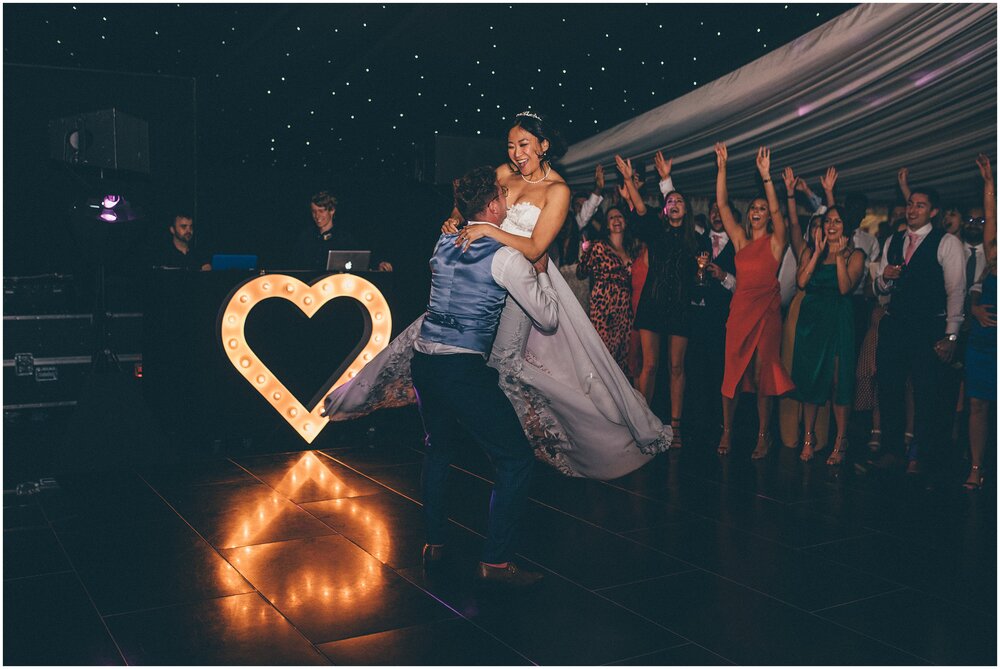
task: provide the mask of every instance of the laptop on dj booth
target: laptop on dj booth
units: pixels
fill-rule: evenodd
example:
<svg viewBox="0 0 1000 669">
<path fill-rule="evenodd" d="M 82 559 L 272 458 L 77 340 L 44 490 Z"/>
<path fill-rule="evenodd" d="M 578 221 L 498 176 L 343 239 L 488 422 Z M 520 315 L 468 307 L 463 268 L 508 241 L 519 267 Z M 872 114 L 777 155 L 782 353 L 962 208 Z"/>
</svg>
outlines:
<svg viewBox="0 0 1000 669">
<path fill-rule="evenodd" d="M 326 267 L 327 271 L 351 272 L 366 271 L 369 269 L 371 251 L 367 250 L 329 250 L 328 254 Z"/>
</svg>

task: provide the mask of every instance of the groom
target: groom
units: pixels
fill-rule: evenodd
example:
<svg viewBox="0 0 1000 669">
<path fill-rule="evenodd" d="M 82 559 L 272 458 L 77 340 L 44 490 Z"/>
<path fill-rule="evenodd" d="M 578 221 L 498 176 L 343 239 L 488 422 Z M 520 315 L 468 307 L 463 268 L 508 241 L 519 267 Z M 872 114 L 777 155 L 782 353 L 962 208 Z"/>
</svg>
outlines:
<svg viewBox="0 0 1000 669">
<path fill-rule="evenodd" d="M 498 384 L 498 373 L 486 364 L 508 293 L 544 333 L 556 330 L 559 311 L 554 291 L 544 270 L 547 257 L 533 266 L 523 255 L 487 237 L 474 241 L 465 252 L 455 245 L 453 234 L 443 234 L 438 241 L 430 263 L 432 282 L 427 312 L 414 346 L 411 370 L 426 437 L 422 484 L 427 541 L 422 554 L 425 566 L 442 559 L 447 521 L 444 505 L 445 487 L 453 451 L 465 447 L 460 427 L 465 429 L 487 453 L 497 473 L 491 499 L 487 538 L 476 576 L 481 582 L 527 587 L 541 579 L 543 574 L 521 570 L 510 561 L 518 525 L 526 504 L 528 487 L 534 456 L 512 406 Z M 456 206 L 470 225 L 499 225 L 507 213 L 506 188 L 498 184 L 494 167 L 478 167 L 453 183 Z"/>
</svg>

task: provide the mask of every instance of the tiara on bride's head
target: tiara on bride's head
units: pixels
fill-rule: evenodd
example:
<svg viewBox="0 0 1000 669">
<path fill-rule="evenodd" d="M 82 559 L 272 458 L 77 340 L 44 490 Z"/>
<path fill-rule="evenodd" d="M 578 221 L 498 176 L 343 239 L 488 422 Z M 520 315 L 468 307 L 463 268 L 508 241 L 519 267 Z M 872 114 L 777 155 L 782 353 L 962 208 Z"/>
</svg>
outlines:
<svg viewBox="0 0 1000 669">
<path fill-rule="evenodd" d="M 534 113 L 530 111 L 523 111 L 515 115 L 518 117 L 529 117 L 534 119 L 542 123 L 541 117 Z"/>
</svg>

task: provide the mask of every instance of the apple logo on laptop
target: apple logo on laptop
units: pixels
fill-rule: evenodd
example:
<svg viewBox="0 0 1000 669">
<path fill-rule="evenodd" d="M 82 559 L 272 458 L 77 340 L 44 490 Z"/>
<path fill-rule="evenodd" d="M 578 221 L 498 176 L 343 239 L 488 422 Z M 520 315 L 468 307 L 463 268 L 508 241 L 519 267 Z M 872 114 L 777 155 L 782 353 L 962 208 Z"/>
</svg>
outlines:
<svg viewBox="0 0 1000 669">
<path fill-rule="evenodd" d="M 352 263 L 351 261 L 347 261 L 345 264 L 345 270 L 351 270 L 352 268 Z"/>
</svg>

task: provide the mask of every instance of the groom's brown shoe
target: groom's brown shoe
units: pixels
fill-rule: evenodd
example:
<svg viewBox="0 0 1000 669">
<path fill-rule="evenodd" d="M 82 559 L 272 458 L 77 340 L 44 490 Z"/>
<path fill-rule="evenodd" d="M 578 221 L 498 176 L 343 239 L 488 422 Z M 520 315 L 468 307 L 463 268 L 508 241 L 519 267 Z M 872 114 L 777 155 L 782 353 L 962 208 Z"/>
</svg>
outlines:
<svg viewBox="0 0 1000 669">
<path fill-rule="evenodd" d="M 425 568 L 440 564 L 444 557 L 445 551 L 444 545 L 435 545 L 425 544 L 422 553 L 422 561 Z"/>
<path fill-rule="evenodd" d="M 477 581 L 483 584 L 493 584 L 514 587 L 525 587 L 533 585 L 542 580 L 543 574 L 520 569 L 513 562 L 508 562 L 506 567 L 496 567 L 480 562 L 476 576 Z"/>
</svg>

